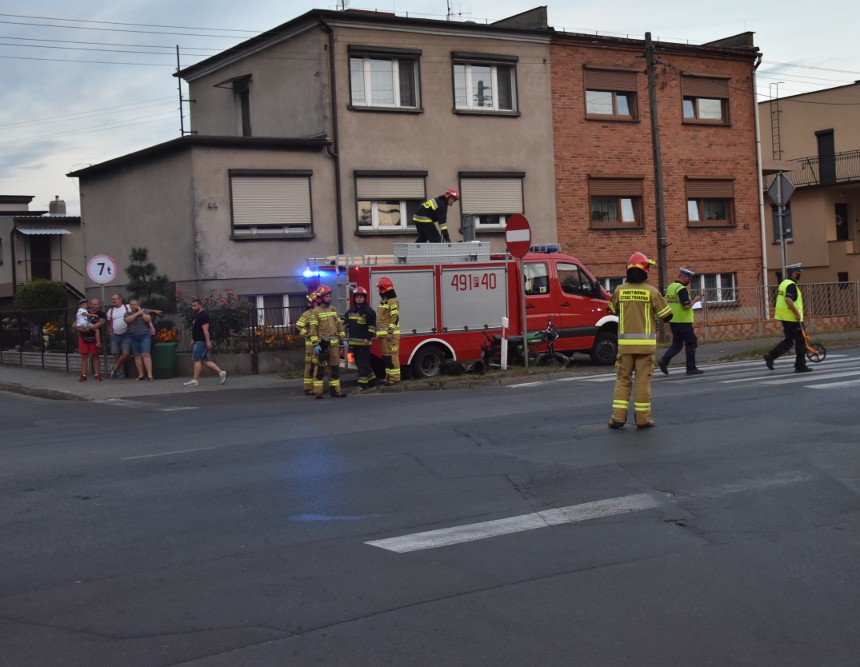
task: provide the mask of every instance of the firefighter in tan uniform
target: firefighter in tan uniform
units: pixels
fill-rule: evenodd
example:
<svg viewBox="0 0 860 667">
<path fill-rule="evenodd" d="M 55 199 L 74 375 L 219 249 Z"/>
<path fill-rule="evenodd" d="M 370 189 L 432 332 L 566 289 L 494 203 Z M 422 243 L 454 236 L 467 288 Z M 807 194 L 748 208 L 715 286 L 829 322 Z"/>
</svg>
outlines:
<svg viewBox="0 0 860 667">
<path fill-rule="evenodd" d="M 377 284 L 381 300 L 377 312 L 377 318 L 376 327 L 381 346 L 386 375 L 381 384 L 390 386 L 399 383 L 401 379 L 399 352 L 400 329 L 399 322 L 399 303 L 394 288 L 393 282 L 388 277 L 381 277 Z"/>
<path fill-rule="evenodd" d="M 313 384 L 313 394 L 316 399 L 323 399 L 324 380 L 326 369 L 329 368 L 329 392 L 332 397 L 346 397 L 341 389 L 339 377 L 339 369 L 340 359 L 339 348 L 345 337 L 342 321 L 335 308 L 331 306 L 332 290 L 326 286 L 321 286 L 317 292 L 321 303 L 311 313 L 309 319 L 309 333 L 314 352 L 318 357 L 316 372 Z"/>
<path fill-rule="evenodd" d="M 309 395 L 313 395 L 313 385 L 314 381 L 316 357 L 313 350 L 314 346 L 310 339 L 309 326 L 310 328 L 310 316 L 313 310 L 319 305 L 316 292 L 313 291 L 307 295 L 308 308 L 299 318 L 296 322 L 296 329 L 299 335 L 303 337 L 305 342 L 305 363 L 303 385 L 304 392 Z"/>
<path fill-rule="evenodd" d="M 651 262 L 642 252 L 636 252 L 629 259 L 627 265 L 627 281 L 615 289 L 608 308 L 619 317 L 618 332 L 618 357 L 616 363 L 617 374 L 614 394 L 612 417 L 608 427 L 616 429 L 623 428 L 627 419 L 631 390 L 633 395 L 636 428 L 654 427 L 655 423 L 651 418 L 651 391 L 650 380 L 653 372 L 656 353 L 656 317 L 667 322 L 672 319 L 672 311 L 666 300 L 657 289 L 646 283 Z"/>
</svg>

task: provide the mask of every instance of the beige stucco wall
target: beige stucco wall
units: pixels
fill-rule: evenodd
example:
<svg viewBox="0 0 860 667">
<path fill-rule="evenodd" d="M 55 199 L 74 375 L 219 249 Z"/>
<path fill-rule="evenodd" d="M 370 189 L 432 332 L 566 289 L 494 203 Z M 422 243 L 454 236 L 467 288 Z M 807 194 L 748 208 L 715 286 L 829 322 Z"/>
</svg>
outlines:
<svg viewBox="0 0 860 667">
<path fill-rule="evenodd" d="M 337 92 L 343 191 L 345 252 L 391 254 L 391 243 L 413 241 L 415 234 L 369 237 L 356 235 L 357 219 L 354 183 L 355 170 L 384 170 L 427 171 L 427 197 L 443 194 L 448 187 L 459 187 L 458 172 L 524 172 L 524 212 L 531 224 L 534 242 L 556 241 L 554 184 L 550 96 L 549 45 L 545 43 L 482 37 L 466 31 L 441 34 L 416 34 L 401 31 L 373 30 L 340 27 L 336 33 Z M 380 46 L 409 49 L 420 48 L 420 89 L 422 114 L 348 110 L 350 100 L 348 45 Z M 461 51 L 518 56 L 516 67 L 519 117 L 454 114 L 451 51 Z M 458 241 L 461 211 L 458 203 L 449 213 L 449 227 L 454 241 Z M 490 241 L 496 250 L 504 249 L 503 234 L 479 235 L 478 240 Z"/>
<path fill-rule="evenodd" d="M 251 75 L 250 92 L 250 109 L 252 137 L 308 137 L 326 133 L 327 110 L 324 105 L 323 89 L 328 70 L 327 59 L 323 51 L 324 32 L 314 27 L 296 35 L 288 41 L 274 45 L 262 53 L 253 54 L 214 72 L 189 80 L 189 97 L 196 101 L 190 106 L 191 126 L 198 135 L 242 136 L 241 117 L 236 97 L 231 87 L 222 88 L 214 86 L 235 77 Z"/>
<path fill-rule="evenodd" d="M 142 247 L 148 250 L 149 260 L 156 265 L 158 273 L 177 281 L 195 278 L 194 237 L 191 214 L 192 190 L 191 161 L 188 152 L 178 152 L 155 159 L 144 160 L 135 165 L 129 164 L 80 178 L 81 214 L 85 260 L 94 255 L 106 254 L 113 258 L 119 268 L 117 280 L 106 286 L 106 293 L 122 291 L 127 279 L 124 269 L 129 264 L 129 253 L 132 247 Z M 87 278 L 87 287 L 91 290 L 100 288 Z"/>
</svg>

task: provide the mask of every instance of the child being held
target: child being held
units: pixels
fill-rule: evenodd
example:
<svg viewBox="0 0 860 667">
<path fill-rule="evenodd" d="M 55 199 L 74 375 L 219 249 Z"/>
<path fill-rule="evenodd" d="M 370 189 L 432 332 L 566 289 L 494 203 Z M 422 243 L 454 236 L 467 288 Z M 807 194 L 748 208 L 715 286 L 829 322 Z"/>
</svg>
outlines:
<svg viewBox="0 0 860 667">
<path fill-rule="evenodd" d="M 98 348 L 102 347 L 101 343 L 100 330 L 91 328 L 93 323 L 90 318 L 92 315 L 88 309 L 88 302 L 85 298 L 79 301 L 79 307 L 76 313 L 75 327 L 82 333 L 88 333 L 95 336 L 95 342 Z"/>
</svg>

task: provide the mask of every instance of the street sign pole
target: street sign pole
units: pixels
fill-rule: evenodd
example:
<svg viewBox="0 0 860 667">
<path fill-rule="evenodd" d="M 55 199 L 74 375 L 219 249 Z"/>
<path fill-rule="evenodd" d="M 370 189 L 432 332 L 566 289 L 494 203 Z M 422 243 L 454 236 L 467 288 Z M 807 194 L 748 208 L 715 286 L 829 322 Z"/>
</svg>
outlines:
<svg viewBox="0 0 860 667">
<path fill-rule="evenodd" d="M 768 196 L 772 200 L 776 207 L 776 212 L 780 240 L 781 262 L 781 270 L 783 278 L 785 277 L 786 257 L 785 232 L 785 208 L 791 197 L 795 189 L 795 187 L 781 170 L 777 175 L 767 192 Z"/>
</svg>

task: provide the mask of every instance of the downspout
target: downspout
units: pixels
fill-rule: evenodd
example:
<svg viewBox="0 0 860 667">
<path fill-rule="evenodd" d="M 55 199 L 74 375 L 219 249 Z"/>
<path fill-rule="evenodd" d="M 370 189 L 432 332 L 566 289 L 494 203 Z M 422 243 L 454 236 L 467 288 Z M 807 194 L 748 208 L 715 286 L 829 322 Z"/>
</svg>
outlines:
<svg viewBox="0 0 860 667">
<path fill-rule="evenodd" d="M 14 297 L 17 292 L 17 282 L 16 259 L 15 244 L 16 246 L 16 235 L 17 227 L 13 227 L 10 236 L 10 253 L 12 276 L 12 296 Z"/>
<path fill-rule="evenodd" d="M 752 79 L 752 89 L 754 104 L 755 134 L 756 146 L 758 191 L 760 215 L 760 228 L 764 295 L 763 293 L 764 308 L 763 313 L 766 320 L 769 311 L 767 305 L 768 283 L 767 246 L 765 224 L 765 211 L 762 164 L 762 147 L 759 112 L 759 105 L 757 99 L 757 86 L 755 73 L 762 61 L 763 55 L 759 53 L 753 68 Z"/>
<path fill-rule="evenodd" d="M 334 29 L 321 17 L 320 22 L 328 36 L 329 65 L 332 133 L 332 145 L 327 147 L 327 152 L 334 159 L 335 182 L 336 217 L 336 226 L 338 254 L 344 254 L 343 216 L 342 207 L 341 166 L 339 152 L 338 112 L 336 86 L 337 84 L 334 51 Z"/>
</svg>

